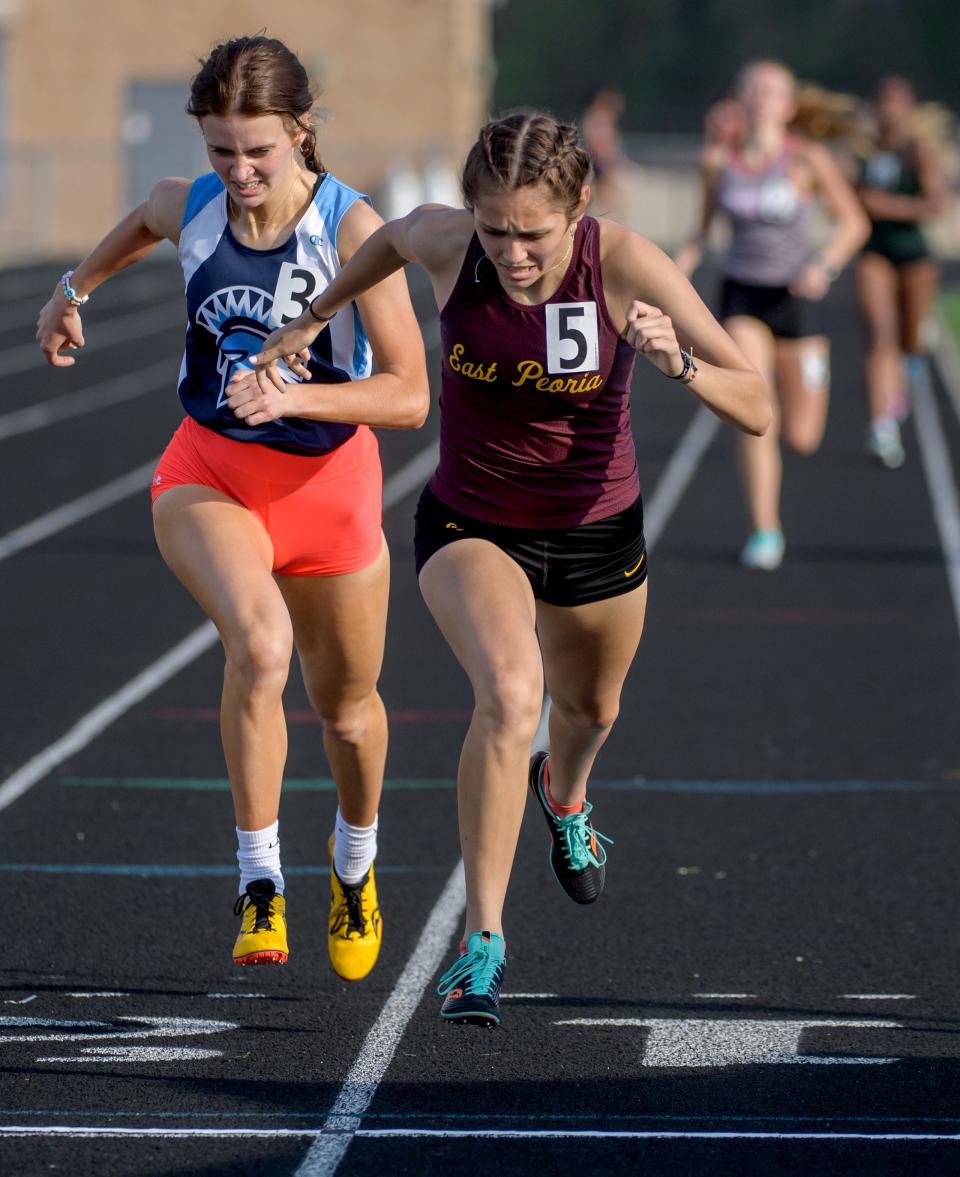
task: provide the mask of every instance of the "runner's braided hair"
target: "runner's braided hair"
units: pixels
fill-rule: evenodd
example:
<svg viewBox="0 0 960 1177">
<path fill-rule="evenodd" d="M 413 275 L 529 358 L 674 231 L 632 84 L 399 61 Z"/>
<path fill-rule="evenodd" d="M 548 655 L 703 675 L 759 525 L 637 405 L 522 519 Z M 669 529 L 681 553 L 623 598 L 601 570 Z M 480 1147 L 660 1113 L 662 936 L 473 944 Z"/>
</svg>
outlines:
<svg viewBox="0 0 960 1177">
<path fill-rule="evenodd" d="M 579 205 L 582 189 L 590 174 L 590 156 L 580 143 L 575 125 L 561 123 L 548 113 L 533 111 L 517 111 L 488 122 L 481 130 L 477 140 L 469 151 L 462 173 L 461 184 L 465 205 L 472 209 L 480 192 L 485 189 L 508 191 L 539 184 L 544 185 L 569 214 L 573 215 Z"/>
<path fill-rule="evenodd" d="M 303 66 L 295 54 L 280 40 L 258 35 L 250 37 L 239 37 L 215 46 L 192 81 L 186 111 L 199 120 L 206 115 L 224 116 L 232 113 L 251 116 L 271 114 L 280 115 L 289 134 L 304 133 L 301 147 L 306 167 L 315 174 L 323 174 L 324 169 L 317 147 L 316 134 L 308 118 L 316 100 Z"/>
</svg>

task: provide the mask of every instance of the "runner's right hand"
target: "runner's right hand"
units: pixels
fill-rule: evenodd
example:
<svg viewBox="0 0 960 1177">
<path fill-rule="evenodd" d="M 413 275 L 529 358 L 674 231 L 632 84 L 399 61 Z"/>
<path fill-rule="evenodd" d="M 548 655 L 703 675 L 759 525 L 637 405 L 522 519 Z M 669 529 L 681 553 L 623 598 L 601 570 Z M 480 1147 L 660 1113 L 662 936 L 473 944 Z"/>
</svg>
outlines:
<svg viewBox="0 0 960 1177">
<path fill-rule="evenodd" d="M 84 347 L 84 339 L 81 318 L 77 308 L 68 303 L 58 288 L 41 310 L 37 322 L 36 339 L 50 366 L 65 367 L 74 365 L 77 359 L 62 352 Z"/>
</svg>

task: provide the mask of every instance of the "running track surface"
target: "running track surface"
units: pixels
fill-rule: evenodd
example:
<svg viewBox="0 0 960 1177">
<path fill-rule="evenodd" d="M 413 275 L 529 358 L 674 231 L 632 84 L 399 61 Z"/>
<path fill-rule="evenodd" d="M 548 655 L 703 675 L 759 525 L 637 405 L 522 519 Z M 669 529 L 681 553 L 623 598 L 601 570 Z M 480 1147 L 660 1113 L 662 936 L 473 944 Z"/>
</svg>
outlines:
<svg viewBox="0 0 960 1177">
<path fill-rule="evenodd" d="M 592 910 L 569 905 L 550 876 L 541 815 L 528 812 L 509 895 L 504 1026 L 494 1033 L 446 1026 L 437 1019 L 436 976 L 454 951 L 461 913 L 453 774 L 472 699 L 416 592 L 410 540 L 413 503 L 432 459 L 437 413 L 419 433 L 381 434 L 394 578 L 383 693 L 393 719 L 378 868 L 386 931 L 380 965 L 365 983 L 347 987 L 326 966 L 327 840 L 335 801 L 297 674 L 289 685 L 290 754 L 281 823 L 293 952 L 285 969 L 236 970 L 232 965 L 235 844 L 215 721 L 222 661 L 195 606 L 162 565 L 152 542 L 144 472 L 181 416 L 175 392 L 182 318 L 176 270 L 160 263 L 118 278 L 89 304 L 88 351 L 70 373 L 53 373 L 30 352 L 31 320 L 56 275 L 52 268 L 1 274 L 0 535 L 4 719 L 0 756 L 0 825 L 6 944 L 0 978 L 0 1170 L 12 1174 L 437 1174 L 470 1170 L 678 1174 L 960 1174 L 958 931 L 960 523 L 952 478 L 960 466 L 960 421 L 938 373 L 922 386 L 901 472 L 880 471 L 864 458 L 860 340 L 847 280 L 829 300 L 836 392 L 824 448 L 814 459 L 785 461 L 786 564 L 776 576 L 743 571 L 734 558 L 745 532 L 728 430 L 711 431 L 689 396 L 640 363 L 634 391 L 635 428 L 653 546 L 648 631 L 591 791 L 598 828 L 613 837 L 606 895 Z M 410 276 L 437 372 L 435 314 L 417 274 Z"/>
</svg>

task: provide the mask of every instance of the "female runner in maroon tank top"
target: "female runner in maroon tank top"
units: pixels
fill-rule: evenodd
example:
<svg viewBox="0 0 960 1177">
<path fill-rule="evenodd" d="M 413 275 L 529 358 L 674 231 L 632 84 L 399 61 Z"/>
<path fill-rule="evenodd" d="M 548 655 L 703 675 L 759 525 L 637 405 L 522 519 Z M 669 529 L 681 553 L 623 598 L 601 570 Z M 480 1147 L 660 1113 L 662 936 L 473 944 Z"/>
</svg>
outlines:
<svg viewBox="0 0 960 1177">
<path fill-rule="evenodd" d="M 612 222 L 587 217 L 589 157 L 577 143 L 576 130 L 542 114 L 518 113 L 486 125 L 468 157 L 462 177 L 466 210 L 426 205 L 377 232 L 300 319 L 270 337 L 257 358 L 259 379 L 269 382 L 275 361 L 306 346 L 338 307 L 414 259 L 430 273 L 441 316 L 443 356 L 440 463 L 418 506 L 415 544 L 421 590 L 429 608 L 473 685 L 475 708 L 459 765 L 459 812 L 467 894 L 463 952 L 441 981 L 445 1019 L 496 1024 L 504 958 L 501 915 L 529 783 L 549 823 L 553 872 L 566 893 L 580 904 L 595 901 L 603 887 L 605 855 L 585 798 L 588 773 L 617 716 L 622 685 L 640 640 L 646 604 L 646 556 L 629 409 L 630 380 L 637 352 L 665 376 L 680 381 L 723 420 L 758 436 L 767 429 L 771 414 L 763 382 L 670 259 L 648 240 Z M 551 697 L 550 752 L 528 760 L 546 683 Z"/>
</svg>

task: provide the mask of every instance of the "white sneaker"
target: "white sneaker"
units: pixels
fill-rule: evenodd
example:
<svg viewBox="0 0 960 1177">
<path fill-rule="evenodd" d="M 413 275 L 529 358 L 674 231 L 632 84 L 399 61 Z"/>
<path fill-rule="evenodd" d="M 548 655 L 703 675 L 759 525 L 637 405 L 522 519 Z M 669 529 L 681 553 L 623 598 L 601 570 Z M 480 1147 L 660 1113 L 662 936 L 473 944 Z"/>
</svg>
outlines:
<svg viewBox="0 0 960 1177">
<path fill-rule="evenodd" d="M 740 554 L 740 563 L 747 567 L 771 571 L 777 569 L 782 562 L 785 549 L 785 541 L 781 529 L 759 529 L 753 532 Z"/>
<path fill-rule="evenodd" d="M 868 428 L 866 445 L 869 453 L 888 469 L 896 469 L 904 464 L 905 454 L 901 439 L 900 429 L 897 421 L 889 417 L 882 417 L 872 420 Z"/>
</svg>

